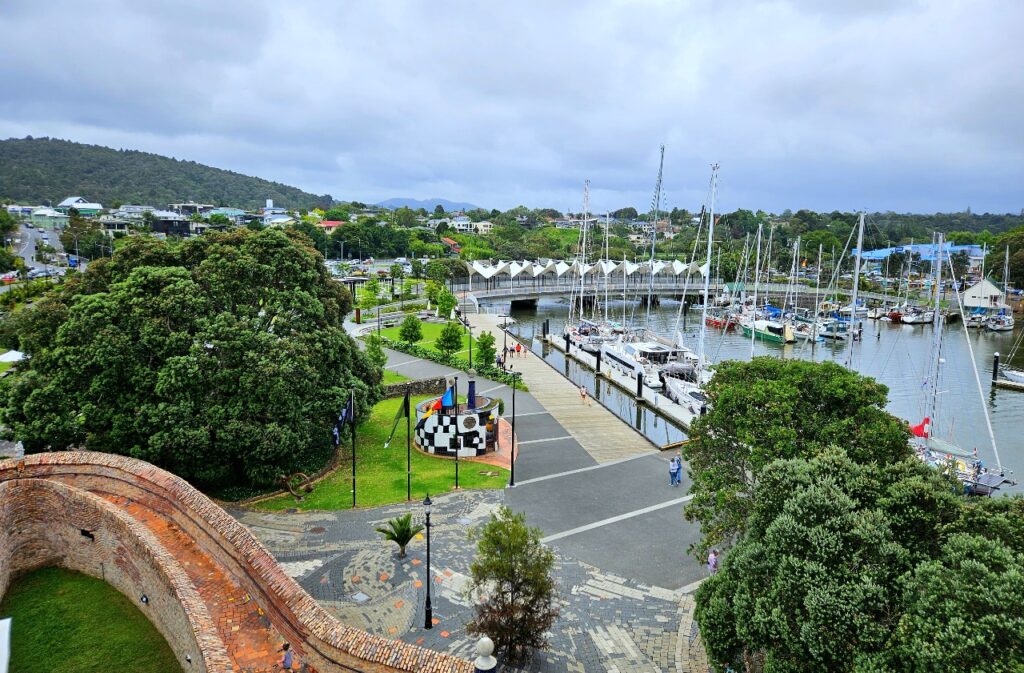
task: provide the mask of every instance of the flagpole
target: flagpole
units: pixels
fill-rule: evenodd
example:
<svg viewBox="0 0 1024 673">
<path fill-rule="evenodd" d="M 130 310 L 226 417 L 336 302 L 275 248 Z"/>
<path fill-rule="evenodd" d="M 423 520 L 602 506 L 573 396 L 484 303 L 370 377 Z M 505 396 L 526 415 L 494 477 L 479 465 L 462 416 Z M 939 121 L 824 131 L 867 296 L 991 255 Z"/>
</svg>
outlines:
<svg viewBox="0 0 1024 673">
<path fill-rule="evenodd" d="M 407 384 L 404 404 L 407 424 L 407 501 L 411 499 L 411 401 L 410 396 L 411 384 Z"/>
<path fill-rule="evenodd" d="M 356 432 L 355 409 L 355 403 L 354 388 L 350 392 L 350 405 L 352 412 L 352 417 L 350 421 L 352 439 L 351 443 L 352 453 L 352 504 L 353 510 L 356 506 Z"/>
</svg>

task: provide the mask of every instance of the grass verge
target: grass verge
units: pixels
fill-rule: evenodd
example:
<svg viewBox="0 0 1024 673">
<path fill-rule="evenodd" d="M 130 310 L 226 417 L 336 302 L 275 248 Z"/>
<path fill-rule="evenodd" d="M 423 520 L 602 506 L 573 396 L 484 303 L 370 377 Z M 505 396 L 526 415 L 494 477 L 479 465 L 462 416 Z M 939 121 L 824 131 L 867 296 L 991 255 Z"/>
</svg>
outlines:
<svg viewBox="0 0 1024 673">
<path fill-rule="evenodd" d="M 421 324 L 422 330 L 422 339 L 416 345 L 439 352 L 434 346 L 434 342 L 439 338 L 442 330 L 445 326 L 444 324 L 430 323 L 425 322 Z M 393 341 L 401 341 L 400 327 L 393 327 L 380 330 L 381 335 Z M 470 338 L 468 334 L 464 332 L 462 339 L 462 345 L 461 349 L 453 354 L 457 357 L 468 357 Z M 476 338 L 473 338 L 473 346 L 474 354 L 477 350 Z"/>
<path fill-rule="evenodd" d="M 385 369 L 383 372 L 383 384 L 386 385 L 404 382 L 410 380 L 410 378 L 395 372 Z"/>
<path fill-rule="evenodd" d="M 139 608 L 111 586 L 100 580 L 60 568 L 43 568 L 22 576 L 13 583 L 0 606 L 0 616 L 12 617 L 11 671 L 21 673 L 106 673 L 113 670 L 122 673 L 179 673 L 181 668 L 168 644 Z"/>
<path fill-rule="evenodd" d="M 384 447 L 402 398 L 394 398 L 378 402 L 368 420 L 358 426 L 356 443 L 357 489 L 357 506 L 362 507 L 377 506 L 406 501 L 406 422 L 402 418 L 389 449 Z M 352 505 L 351 482 L 351 461 L 348 440 L 343 439 L 345 458 L 336 470 L 315 485 L 314 491 L 298 503 L 292 495 L 284 495 L 254 504 L 256 509 L 276 511 L 294 508 L 301 510 L 331 510 L 350 509 Z M 413 448 L 411 453 L 412 497 L 414 502 L 421 502 L 426 495 L 450 491 L 454 486 L 455 460 L 427 455 Z M 468 489 L 501 489 L 508 483 L 508 470 L 476 462 L 459 461 L 459 486 Z M 413 405 L 434 396 L 413 396 Z"/>
</svg>

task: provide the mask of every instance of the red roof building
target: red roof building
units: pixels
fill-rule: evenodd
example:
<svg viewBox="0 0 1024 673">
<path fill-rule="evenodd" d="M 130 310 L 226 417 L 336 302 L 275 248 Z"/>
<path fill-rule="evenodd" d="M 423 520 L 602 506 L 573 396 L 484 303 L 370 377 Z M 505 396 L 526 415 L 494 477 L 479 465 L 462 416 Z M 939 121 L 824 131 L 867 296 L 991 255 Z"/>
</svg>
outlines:
<svg viewBox="0 0 1024 673">
<path fill-rule="evenodd" d="M 324 220 L 316 224 L 323 229 L 328 233 L 332 232 L 338 227 L 342 226 L 345 223 L 342 221 L 336 221 Z"/>
<path fill-rule="evenodd" d="M 452 252 L 457 254 L 461 252 L 461 248 L 457 241 L 447 237 L 442 237 L 441 242 L 448 246 Z"/>
</svg>

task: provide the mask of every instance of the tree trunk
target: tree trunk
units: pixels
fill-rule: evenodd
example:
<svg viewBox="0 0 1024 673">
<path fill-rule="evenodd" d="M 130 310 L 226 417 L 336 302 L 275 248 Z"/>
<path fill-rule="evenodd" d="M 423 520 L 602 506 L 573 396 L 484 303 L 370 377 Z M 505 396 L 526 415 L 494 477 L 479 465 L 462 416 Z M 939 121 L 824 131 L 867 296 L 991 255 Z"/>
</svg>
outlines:
<svg viewBox="0 0 1024 673">
<path fill-rule="evenodd" d="M 405 558 L 406 556 L 406 546 L 404 545 L 399 545 L 399 558 Z"/>
</svg>

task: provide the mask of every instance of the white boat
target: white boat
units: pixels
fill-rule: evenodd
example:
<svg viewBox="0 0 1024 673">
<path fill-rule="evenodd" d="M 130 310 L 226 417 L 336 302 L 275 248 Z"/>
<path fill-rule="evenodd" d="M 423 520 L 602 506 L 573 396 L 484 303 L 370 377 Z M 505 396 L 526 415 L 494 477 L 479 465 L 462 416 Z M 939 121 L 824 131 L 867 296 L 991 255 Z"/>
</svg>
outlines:
<svg viewBox="0 0 1024 673">
<path fill-rule="evenodd" d="M 927 464 L 954 476 L 964 484 L 965 493 L 976 495 L 990 495 L 1003 485 L 1015 483 L 1007 478 L 1002 467 L 987 408 L 983 396 L 981 401 L 996 464 L 994 469 L 986 468 L 978 456 L 977 447 L 967 450 L 946 439 L 937 436 L 936 416 L 940 413 L 938 402 L 943 359 L 941 355 L 943 316 L 939 308 L 939 300 L 942 277 L 943 235 L 937 234 L 937 258 L 940 262 L 935 265 L 933 304 L 932 312 L 934 331 L 928 370 L 924 377 L 925 399 L 925 418 L 919 425 L 910 427 L 917 456 Z M 983 395 L 970 340 L 964 330 L 979 392 L 979 397 Z"/>
<path fill-rule="evenodd" d="M 987 318 L 984 325 L 986 330 L 999 332 L 1008 331 L 1013 331 L 1015 325 L 1015 321 L 1011 314 L 997 314 Z"/>
<path fill-rule="evenodd" d="M 934 310 L 923 310 L 915 307 L 911 307 L 902 313 L 900 321 L 904 324 L 929 324 L 933 322 L 934 318 Z"/>
<path fill-rule="evenodd" d="M 1007 380 L 1015 383 L 1024 384 L 1024 370 L 1021 370 L 1009 367 L 1000 367 L 1000 375 Z"/>
<path fill-rule="evenodd" d="M 632 378 L 642 376 L 644 385 L 653 389 L 661 389 L 663 385 L 659 371 L 661 367 L 671 362 L 685 361 L 685 351 L 658 341 L 631 341 L 624 338 L 617 341 L 602 343 L 600 350 L 603 360 L 610 366 L 619 370 Z"/>
<path fill-rule="evenodd" d="M 976 309 L 966 316 L 964 323 L 967 328 L 980 328 L 984 327 L 988 316 L 987 312 L 983 309 Z"/>
</svg>

